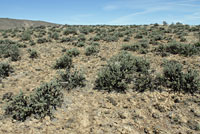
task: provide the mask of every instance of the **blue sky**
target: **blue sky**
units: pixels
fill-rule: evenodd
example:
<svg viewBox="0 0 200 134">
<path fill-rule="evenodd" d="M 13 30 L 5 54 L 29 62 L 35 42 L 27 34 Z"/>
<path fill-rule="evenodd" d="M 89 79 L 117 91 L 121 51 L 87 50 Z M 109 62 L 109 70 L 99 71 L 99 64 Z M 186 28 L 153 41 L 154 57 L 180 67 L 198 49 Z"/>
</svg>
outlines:
<svg viewBox="0 0 200 134">
<path fill-rule="evenodd" d="M 40 20 L 52 22 L 62 24 L 81 24 L 86 25 L 101 24 L 118 25 L 137 24 L 141 24 L 162 23 L 164 20 L 170 24 L 173 23 L 180 22 L 185 24 L 198 25 L 200 24 L 200 0 L 1 0 L 0 9 L 0 18 L 30 19 L 31 20 Z"/>
</svg>

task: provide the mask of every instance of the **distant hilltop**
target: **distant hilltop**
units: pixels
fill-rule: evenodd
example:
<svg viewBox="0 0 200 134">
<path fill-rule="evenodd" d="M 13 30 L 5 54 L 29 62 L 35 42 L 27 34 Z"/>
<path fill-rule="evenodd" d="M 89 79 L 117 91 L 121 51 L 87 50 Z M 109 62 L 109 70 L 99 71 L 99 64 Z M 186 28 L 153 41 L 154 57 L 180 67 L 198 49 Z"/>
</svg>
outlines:
<svg viewBox="0 0 200 134">
<path fill-rule="evenodd" d="M 4 18 L 0 18 L 0 29 L 6 29 L 4 30 L 8 29 L 17 28 L 25 27 L 29 27 L 31 26 L 35 27 L 43 25 L 47 26 L 51 26 L 60 25 L 58 24 L 53 23 L 42 21 L 38 21 L 26 20 L 16 19 Z"/>
</svg>

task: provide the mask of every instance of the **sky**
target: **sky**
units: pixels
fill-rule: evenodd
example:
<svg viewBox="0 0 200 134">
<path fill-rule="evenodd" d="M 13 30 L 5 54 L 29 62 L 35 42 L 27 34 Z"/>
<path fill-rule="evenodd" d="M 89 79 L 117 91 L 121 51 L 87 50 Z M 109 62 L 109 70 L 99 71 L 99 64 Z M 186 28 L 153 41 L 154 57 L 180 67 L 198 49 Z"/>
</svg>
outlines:
<svg viewBox="0 0 200 134">
<path fill-rule="evenodd" d="M 29 20 L 39 20 L 51 22 L 61 24 L 80 25 L 94 25 L 98 24 L 117 25 L 127 25 L 138 24 L 136 25 L 145 24 L 152 24 L 157 23 L 162 24 L 163 21 L 165 21 L 169 24 L 179 22 L 184 23 L 182 24 L 199 25 L 200 23 L 200 0 L 1 0 L 0 5 L 0 18 L 28 19 Z"/>
</svg>

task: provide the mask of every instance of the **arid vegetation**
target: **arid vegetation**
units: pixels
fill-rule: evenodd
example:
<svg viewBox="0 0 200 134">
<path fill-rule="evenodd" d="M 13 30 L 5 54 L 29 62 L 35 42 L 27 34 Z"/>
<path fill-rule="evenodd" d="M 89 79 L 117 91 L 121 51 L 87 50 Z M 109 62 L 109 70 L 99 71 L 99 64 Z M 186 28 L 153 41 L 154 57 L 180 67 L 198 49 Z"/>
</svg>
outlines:
<svg viewBox="0 0 200 134">
<path fill-rule="evenodd" d="M 200 133 L 200 41 L 199 36 L 200 26 L 192 26 L 179 23 L 169 25 L 165 22 L 162 26 L 157 24 L 147 25 L 109 26 L 105 25 L 87 26 L 55 25 L 57 26 L 43 26 L 24 28 L 18 28 L 0 31 L 0 76 L 1 112 L 0 120 L 5 124 L 0 129 L 1 133 L 14 132 L 22 133 L 21 127 L 26 125 L 32 120 L 34 126 L 38 124 L 33 121 L 40 122 L 44 128 L 31 128 L 30 123 L 28 128 L 23 128 L 29 131 L 48 133 L 48 125 L 44 125 L 44 122 L 50 122 L 51 131 L 63 133 L 122 133 L 173 134 L 195 134 Z M 5 130 L 6 124 L 10 124 L 13 128 L 12 130 Z M 64 126 L 58 126 L 64 122 Z M 20 126 L 19 128 L 14 125 Z"/>
</svg>

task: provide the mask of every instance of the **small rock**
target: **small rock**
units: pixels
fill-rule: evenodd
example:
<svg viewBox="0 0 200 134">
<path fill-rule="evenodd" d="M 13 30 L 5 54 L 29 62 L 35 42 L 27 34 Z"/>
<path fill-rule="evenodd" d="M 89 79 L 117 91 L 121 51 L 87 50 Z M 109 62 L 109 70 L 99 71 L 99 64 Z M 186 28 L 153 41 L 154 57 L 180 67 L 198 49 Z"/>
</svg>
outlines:
<svg viewBox="0 0 200 134">
<path fill-rule="evenodd" d="M 35 68 L 36 71 L 42 71 L 42 69 L 40 68 Z"/>
<path fill-rule="evenodd" d="M 118 105 L 117 104 L 117 102 L 112 98 L 108 96 L 109 97 L 106 97 L 110 103 L 114 106 Z"/>
<path fill-rule="evenodd" d="M 65 126 L 65 128 L 73 128 L 72 124 L 74 123 L 74 119 L 70 118 L 69 118 L 66 123 Z"/>
<path fill-rule="evenodd" d="M 126 117 L 123 112 L 118 112 L 119 117 L 122 119 L 126 119 Z"/>
<path fill-rule="evenodd" d="M 180 103 L 180 101 L 177 97 L 174 101 L 174 103 Z"/>
<path fill-rule="evenodd" d="M 195 115 L 193 116 L 200 117 L 200 110 L 198 109 L 191 109 L 190 111 Z"/>
<path fill-rule="evenodd" d="M 159 110 L 161 112 L 166 112 L 166 111 L 165 107 L 160 105 L 161 104 L 156 103 L 158 104 L 153 105 L 155 109 Z"/>
<path fill-rule="evenodd" d="M 153 118 L 158 119 L 159 119 L 159 115 L 157 113 L 153 113 L 152 116 Z"/>
<path fill-rule="evenodd" d="M 200 123 L 199 123 L 196 121 L 189 120 L 187 123 L 188 127 L 193 130 L 199 131 L 200 129 Z"/>
</svg>

